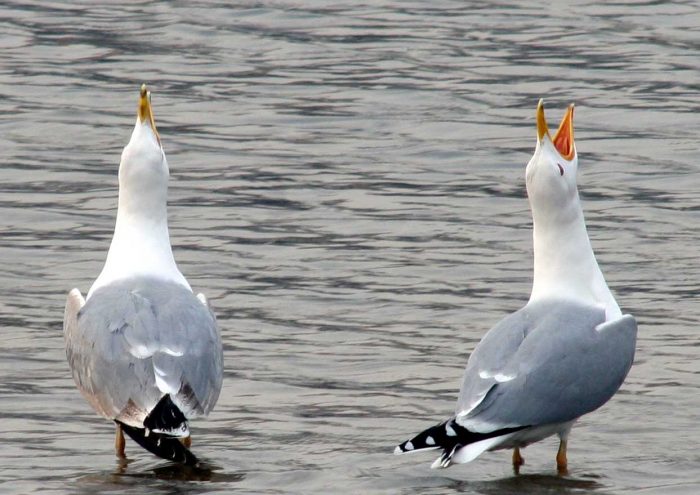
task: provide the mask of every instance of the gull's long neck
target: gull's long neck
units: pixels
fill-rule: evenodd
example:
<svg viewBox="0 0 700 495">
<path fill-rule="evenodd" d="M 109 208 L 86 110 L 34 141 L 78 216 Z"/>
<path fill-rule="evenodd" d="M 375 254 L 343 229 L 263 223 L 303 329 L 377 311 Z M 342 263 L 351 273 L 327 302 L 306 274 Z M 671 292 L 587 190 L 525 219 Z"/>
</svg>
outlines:
<svg viewBox="0 0 700 495">
<path fill-rule="evenodd" d="M 150 276 L 179 283 L 189 288 L 188 283 L 177 267 L 170 244 L 167 219 L 167 186 L 161 191 L 131 191 L 127 188 L 120 186 L 118 211 L 114 234 L 103 270 L 89 291 L 88 297 L 98 288 L 116 280 L 137 276 Z"/>
<path fill-rule="evenodd" d="M 614 318 L 622 314 L 607 284 L 597 262 L 589 240 L 583 215 L 578 198 L 574 203 L 552 215 L 551 211 L 538 215 L 533 207 L 534 275 L 531 302 L 543 298 L 562 297 L 574 299 L 584 302 L 605 305 L 607 318 Z"/>
</svg>

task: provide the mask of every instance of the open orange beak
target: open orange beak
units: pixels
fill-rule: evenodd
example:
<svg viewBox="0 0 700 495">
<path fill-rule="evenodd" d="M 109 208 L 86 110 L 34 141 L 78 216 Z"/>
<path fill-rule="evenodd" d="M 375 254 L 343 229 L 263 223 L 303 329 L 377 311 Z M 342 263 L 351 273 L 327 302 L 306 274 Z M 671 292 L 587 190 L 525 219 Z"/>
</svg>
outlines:
<svg viewBox="0 0 700 495">
<path fill-rule="evenodd" d="M 562 157 L 567 160 L 572 160 L 575 155 L 573 121 L 574 106 L 572 103 L 568 108 L 552 141 L 555 147 Z M 549 135 L 549 132 L 545 117 L 543 100 L 540 99 L 537 109 L 537 123 L 538 139 L 542 140 L 545 135 Z"/>
<path fill-rule="evenodd" d="M 574 104 L 570 104 L 553 139 L 553 143 L 563 158 L 569 161 L 573 159 L 575 153 L 574 142 L 573 113 L 574 115 Z"/>
</svg>

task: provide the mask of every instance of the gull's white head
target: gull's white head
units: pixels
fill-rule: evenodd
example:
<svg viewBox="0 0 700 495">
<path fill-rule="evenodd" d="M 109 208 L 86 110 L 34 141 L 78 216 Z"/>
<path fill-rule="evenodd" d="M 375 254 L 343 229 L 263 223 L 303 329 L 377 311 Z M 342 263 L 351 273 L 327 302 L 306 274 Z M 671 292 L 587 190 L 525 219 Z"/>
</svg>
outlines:
<svg viewBox="0 0 700 495">
<path fill-rule="evenodd" d="M 119 209 L 125 208 L 124 213 L 149 215 L 154 214 L 163 214 L 166 208 L 169 171 L 167 161 L 161 145 L 160 137 L 156 127 L 151 104 L 150 92 L 144 83 L 141 88 L 136 123 L 129 142 L 122 152 L 119 170 L 119 184 L 120 188 Z"/>
<path fill-rule="evenodd" d="M 534 263 L 534 274 L 533 287 L 530 301 L 547 298 L 565 298 L 604 306 L 608 317 L 616 317 L 621 314 L 618 306 L 606 283 L 595 258 L 588 235 L 577 189 L 577 178 L 578 160 L 574 139 L 573 118 L 574 106 L 570 104 L 554 137 L 550 136 L 545 117 L 543 103 L 541 99 L 537 108 L 537 143 L 535 152 L 526 168 L 526 183 L 533 219 Z"/>
<path fill-rule="evenodd" d="M 88 293 L 88 298 L 99 288 L 113 281 L 135 276 L 147 276 L 173 281 L 189 288 L 188 283 L 179 271 L 173 257 L 169 239 L 167 212 L 167 198 L 169 170 L 155 123 L 148 88 L 143 84 L 140 94 L 136 123 L 129 142 L 122 152 L 119 170 L 119 198 L 116 224 L 113 238 L 104 268 Z"/>
<path fill-rule="evenodd" d="M 545 118 L 543 101 L 540 100 L 537 109 L 537 141 L 535 153 L 528 164 L 526 170 L 526 184 L 528 196 L 535 221 L 548 222 L 570 221 L 572 217 L 580 213 L 580 205 L 578 195 L 576 178 L 578 167 L 578 160 L 574 140 L 573 120 L 574 104 L 570 105 L 555 135 L 551 138 Z"/>
</svg>

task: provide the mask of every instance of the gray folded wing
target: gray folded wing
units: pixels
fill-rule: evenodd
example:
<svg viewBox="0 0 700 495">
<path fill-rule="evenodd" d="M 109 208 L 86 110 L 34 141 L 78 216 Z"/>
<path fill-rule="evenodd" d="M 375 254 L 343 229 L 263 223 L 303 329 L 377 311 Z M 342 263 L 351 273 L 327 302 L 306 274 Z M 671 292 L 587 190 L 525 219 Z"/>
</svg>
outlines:
<svg viewBox="0 0 700 495">
<path fill-rule="evenodd" d="M 486 432 L 504 428 L 547 424 L 571 421 L 598 408 L 611 398 L 623 382 L 632 364 L 635 350 L 637 328 L 635 319 L 629 314 L 610 322 L 605 322 L 605 311 L 601 308 L 560 300 L 529 304 L 500 322 L 484 337 L 469 359 L 456 411 L 457 422 L 472 431 Z"/>
<path fill-rule="evenodd" d="M 173 401 L 187 417 L 198 414 L 207 414 L 217 401 L 222 383 L 222 345 L 213 312 L 183 286 L 150 278 L 135 278 L 113 283 L 97 290 L 76 314 L 72 314 L 76 306 L 69 295 L 64 322 L 64 330 L 68 360 L 79 388 L 97 411 L 107 417 L 131 420 L 151 410 L 162 396 L 169 392 Z"/>
</svg>

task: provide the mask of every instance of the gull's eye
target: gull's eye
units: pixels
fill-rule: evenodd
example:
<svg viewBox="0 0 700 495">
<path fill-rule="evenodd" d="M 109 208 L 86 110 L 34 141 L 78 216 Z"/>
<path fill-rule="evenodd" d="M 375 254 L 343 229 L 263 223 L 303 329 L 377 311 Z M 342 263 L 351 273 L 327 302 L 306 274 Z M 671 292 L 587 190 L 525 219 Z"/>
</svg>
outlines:
<svg viewBox="0 0 700 495">
<path fill-rule="evenodd" d="M 561 164 L 557 163 L 558 169 L 559 167 L 560 175 L 563 176 L 564 174 L 564 170 Z"/>
</svg>

